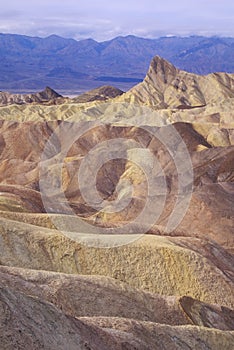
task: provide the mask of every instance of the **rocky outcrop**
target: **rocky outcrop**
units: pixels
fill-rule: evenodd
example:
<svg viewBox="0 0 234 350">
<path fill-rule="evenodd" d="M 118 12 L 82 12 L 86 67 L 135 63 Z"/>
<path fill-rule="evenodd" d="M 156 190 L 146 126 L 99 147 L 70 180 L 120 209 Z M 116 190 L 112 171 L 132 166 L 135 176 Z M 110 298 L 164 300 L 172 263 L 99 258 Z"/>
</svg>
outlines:
<svg viewBox="0 0 234 350">
<path fill-rule="evenodd" d="M 95 101 L 106 101 L 110 99 L 112 99 L 123 94 L 124 92 L 121 90 L 117 88 L 110 86 L 101 86 L 101 87 L 91 90 L 72 99 L 71 103 L 85 103 Z"/>
<path fill-rule="evenodd" d="M 42 91 L 37 93 L 25 94 L 12 94 L 8 92 L 0 92 L 0 106 L 15 104 L 19 105 L 26 104 L 30 104 L 34 103 L 39 104 L 54 104 L 61 103 L 65 101 L 62 96 L 55 91 L 49 87 L 47 87 Z"/>
<path fill-rule="evenodd" d="M 206 76 L 200 76 L 177 69 L 171 64 L 157 55 L 152 61 L 148 72 L 143 82 L 134 87 L 122 97 L 126 101 L 149 105 L 160 109 L 165 108 L 175 108 L 182 109 L 202 107 L 217 101 L 234 97 L 234 74 L 218 73 L 210 74 Z"/>
<path fill-rule="evenodd" d="M 72 98 L 64 97 L 49 87 L 47 87 L 42 91 L 37 93 L 23 94 L 14 94 L 7 92 L 0 92 L 0 106 L 17 105 L 26 105 L 30 104 L 37 105 L 57 105 L 67 103 L 71 104 L 76 103 L 74 104 L 86 103 L 94 101 L 106 101 L 114 98 L 123 94 L 124 92 L 117 88 L 110 86 L 101 86 L 101 87 L 88 91 L 76 97 Z"/>
</svg>

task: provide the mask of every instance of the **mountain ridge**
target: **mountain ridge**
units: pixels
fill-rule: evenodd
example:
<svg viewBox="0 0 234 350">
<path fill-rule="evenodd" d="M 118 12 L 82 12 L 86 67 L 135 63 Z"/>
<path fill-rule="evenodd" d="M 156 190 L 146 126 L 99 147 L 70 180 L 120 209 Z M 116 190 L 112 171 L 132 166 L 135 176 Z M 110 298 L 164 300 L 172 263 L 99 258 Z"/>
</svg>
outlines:
<svg viewBox="0 0 234 350">
<path fill-rule="evenodd" d="M 177 68 L 171 63 L 159 56 L 155 56 L 152 60 L 148 71 L 145 78 L 142 83 L 140 83 L 131 89 L 119 99 L 129 102 L 143 103 L 144 104 L 159 108 L 178 108 L 182 109 L 187 108 L 192 108 L 203 107 L 214 102 L 228 98 L 234 98 L 234 74 L 222 73 L 213 73 L 203 76 L 181 70 Z"/>
<path fill-rule="evenodd" d="M 152 57 L 159 55 L 173 63 L 177 68 L 200 74 L 206 74 L 217 71 L 234 72 L 234 63 L 232 58 L 234 54 L 234 38 L 202 37 L 198 36 L 184 37 L 164 37 L 156 39 L 149 39 L 132 36 L 119 37 L 103 42 L 98 42 L 92 39 L 77 40 L 64 38 L 54 35 L 45 38 L 33 37 L 11 34 L 0 34 L 0 55 L 1 59 L 0 72 L 0 90 L 14 89 L 19 91 L 27 88 L 33 90 L 41 89 L 45 86 L 52 86 L 56 89 L 77 89 L 82 86 L 86 90 L 98 87 L 102 78 L 107 85 L 112 85 L 125 91 L 132 87 L 137 79 L 143 79 L 146 73 Z M 126 78 L 136 80 L 126 82 Z M 57 75 L 60 70 L 60 76 Z"/>
</svg>

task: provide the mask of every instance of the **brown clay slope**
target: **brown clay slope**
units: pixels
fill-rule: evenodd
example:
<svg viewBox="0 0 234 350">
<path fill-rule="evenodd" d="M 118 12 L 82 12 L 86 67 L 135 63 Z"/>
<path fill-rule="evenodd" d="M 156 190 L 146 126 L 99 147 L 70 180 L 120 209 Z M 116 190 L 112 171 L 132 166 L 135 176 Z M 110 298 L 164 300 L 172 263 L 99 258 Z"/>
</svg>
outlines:
<svg viewBox="0 0 234 350">
<path fill-rule="evenodd" d="M 141 290 L 130 287 L 129 285 L 119 281 L 101 276 L 90 276 L 72 275 L 42 271 L 6 267 L 0 266 L 0 284 L 3 289 L 6 285 L 12 290 L 26 294 L 26 295 L 36 297 L 43 301 L 52 303 L 65 313 L 75 317 L 120 317 L 171 325 L 182 325 L 191 324 L 224 330 L 234 330 L 234 311 L 222 306 L 208 304 L 185 296 L 180 298 L 162 296 L 145 292 Z"/>
<path fill-rule="evenodd" d="M 103 350 L 110 349 L 120 350 L 127 349 L 131 350 L 164 349 L 176 349 L 185 350 L 202 346 L 218 350 L 222 344 L 223 349 L 231 349 L 230 346 L 233 340 L 233 333 L 193 326 L 169 326 L 118 318 L 83 318 L 79 319 L 68 316 L 51 304 L 38 299 L 11 290 L 7 288 L 0 288 L 0 301 L 1 349 L 6 350 L 32 348 L 38 350 L 46 348 L 51 350 L 55 349 L 86 350 L 84 349 Z"/>
<path fill-rule="evenodd" d="M 7 285 L 11 289 L 32 296 L 37 297 L 42 300 L 52 303 L 65 313 L 77 317 L 92 317 L 96 316 L 115 317 L 121 317 L 174 325 L 193 324 L 193 323 L 180 306 L 179 298 L 162 296 L 153 294 L 137 289 L 131 287 L 127 284 L 111 278 L 100 276 L 87 276 L 57 273 L 46 271 L 40 271 L 0 266 L 0 285 L 2 288 Z"/>
</svg>

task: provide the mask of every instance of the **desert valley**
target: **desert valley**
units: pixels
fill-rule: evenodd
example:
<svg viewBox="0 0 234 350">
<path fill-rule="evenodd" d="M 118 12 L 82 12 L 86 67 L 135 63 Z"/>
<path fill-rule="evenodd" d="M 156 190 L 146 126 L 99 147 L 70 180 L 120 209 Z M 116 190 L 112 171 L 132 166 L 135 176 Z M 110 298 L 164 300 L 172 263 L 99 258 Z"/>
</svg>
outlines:
<svg viewBox="0 0 234 350">
<path fill-rule="evenodd" d="M 59 349 L 80 350 L 131 349 L 144 350 L 233 349 L 234 337 L 233 253 L 234 249 L 233 223 L 234 211 L 234 74 L 222 72 L 199 75 L 178 68 L 159 56 L 154 56 L 144 79 L 126 92 L 116 87 L 108 86 L 97 87 L 76 97 L 66 97 L 49 87 L 42 91 L 28 94 L 0 92 L 0 325 L 1 349 Z"/>
</svg>

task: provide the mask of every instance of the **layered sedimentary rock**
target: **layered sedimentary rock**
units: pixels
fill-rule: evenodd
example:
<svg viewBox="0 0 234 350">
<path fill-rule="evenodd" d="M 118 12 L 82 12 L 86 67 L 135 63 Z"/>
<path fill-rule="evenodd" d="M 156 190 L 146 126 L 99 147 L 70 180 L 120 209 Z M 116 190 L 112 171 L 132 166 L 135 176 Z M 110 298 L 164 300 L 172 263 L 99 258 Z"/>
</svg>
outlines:
<svg viewBox="0 0 234 350">
<path fill-rule="evenodd" d="M 2 340 L 3 349 L 25 348 L 76 349 L 194 349 L 198 348 L 233 349 L 233 260 L 234 156 L 233 75 L 225 73 L 199 76 L 180 71 L 157 56 L 152 62 L 145 81 L 124 94 L 105 88 L 55 106 L 36 103 L 0 107 L 0 296 Z"/>
<path fill-rule="evenodd" d="M 125 101 L 127 99 L 132 102 L 142 103 L 160 108 L 176 108 L 183 109 L 200 107 L 221 100 L 234 97 L 234 74 L 219 73 L 215 73 L 205 76 L 201 76 L 183 71 L 179 70 L 167 61 L 158 56 L 156 56 L 152 61 L 148 72 L 143 82 L 132 88 L 124 97 Z"/>
<path fill-rule="evenodd" d="M 61 148 L 67 142 L 63 135 L 75 135 L 79 128 L 79 124 L 67 122 L 63 124 L 58 122 L 38 123 L 31 122 L 21 123 L 4 121 L 1 126 L 2 143 L 0 188 L 1 192 L 0 209 L 15 212 L 29 212 L 40 213 L 46 211 L 65 214 L 61 208 L 60 202 L 68 202 L 75 214 L 105 226 L 120 225 L 125 222 L 134 220 L 144 207 L 148 196 L 148 191 L 151 191 L 152 207 L 149 214 L 158 208 L 162 214 L 145 230 L 156 234 L 206 238 L 214 240 L 229 250 L 233 249 L 232 221 L 233 215 L 233 160 L 234 156 L 233 147 L 212 147 L 202 135 L 195 131 L 191 124 L 185 123 L 175 123 L 173 129 L 169 126 L 154 129 L 155 136 L 151 134 L 146 130 L 141 128 L 90 124 L 90 130 L 76 140 L 66 155 Z M 107 200 L 107 205 L 119 195 L 124 200 L 130 200 L 132 204 L 112 213 L 102 212 L 87 204 L 79 188 L 78 173 L 80 165 L 87 157 L 91 149 L 108 141 L 118 139 L 125 140 L 125 145 L 121 155 L 127 159 L 114 159 L 104 164 L 98 170 L 101 157 L 107 150 L 98 149 L 94 156 L 88 160 L 94 169 L 98 169 L 97 178 L 97 190 L 103 200 Z M 186 147 L 187 152 L 183 161 L 183 165 L 188 167 L 186 171 L 191 172 L 187 179 L 191 192 L 189 196 L 190 202 L 185 207 L 184 216 L 180 223 L 170 231 L 166 230 L 167 223 L 175 204 L 178 188 L 177 168 L 169 149 L 159 140 L 168 138 L 172 130 L 176 137 L 174 149 Z M 156 173 L 150 172 L 151 184 L 148 175 L 144 174 L 134 162 L 141 162 L 144 169 L 143 157 L 139 157 L 140 148 L 132 149 L 132 141 L 138 142 L 144 151 L 149 151 L 154 162 L 159 161 L 165 175 Z M 56 158 L 41 162 L 41 157 L 49 138 L 60 131 L 60 140 L 57 146 Z M 47 191 L 47 195 L 51 203 L 45 208 L 41 198 L 41 182 L 43 178 L 49 179 L 49 187 Z M 89 192 L 91 184 L 89 179 L 92 175 L 89 168 L 83 167 L 82 176 L 87 182 L 84 186 L 83 191 Z M 144 220 L 134 226 L 136 231 L 148 226 L 146 216 Z M 161 193 L 159 187 L 164 179 L 165 193 Z M 128 192 L 126 183 L 132 184 L 133 193 Z M 57 180 L 61 181 L 62 188 L 55 189 Z M 62 173 L 57 173 L 57 169 L 60 164 Z M 128 148 L 132 153 L 127 156 Z M 165 203 L 161 198 L 165 194 Z M 45 165 L 44 172 L 40 169 Z M 60 197 L 65 192 L 65 198 Z M 204 150 L 198 151 L 201 146 Z M 113 158 L 117 157 L 114 151 Z M 154 187 L 154 192 L 149 187 Z"/>
</svg>

